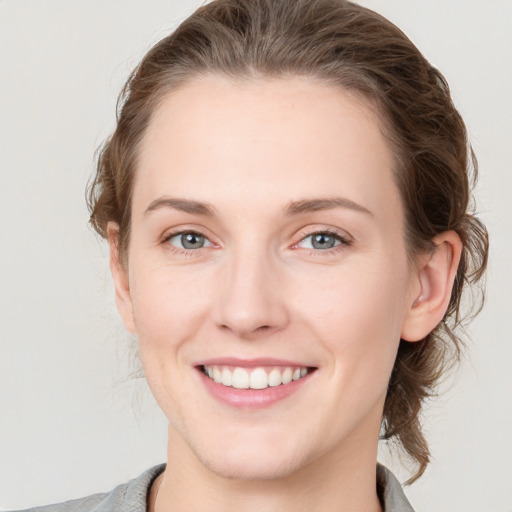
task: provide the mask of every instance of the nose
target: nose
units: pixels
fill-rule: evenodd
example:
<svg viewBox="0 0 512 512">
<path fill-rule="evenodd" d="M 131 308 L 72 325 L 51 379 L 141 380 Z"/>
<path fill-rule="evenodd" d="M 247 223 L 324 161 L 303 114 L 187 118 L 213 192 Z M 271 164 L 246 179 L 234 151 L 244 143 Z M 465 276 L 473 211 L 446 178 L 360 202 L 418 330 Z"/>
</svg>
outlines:
<svg viewBox="0 0 512 512">
<path fill-rule="evenodd" d="M 282 276 L 277 262 L 273 261 L 271 257 L 263 251 L 256 253 L 252 251 L 239 252 L 232 254 L 224 263 L 225 267 L 219 274 L 219 285 L 215 300 L 214 319 L 218 327 L 231 332 L 238 337 L 249 340 L 269 335 L 282 329 L 287 325 L 289 318 L 286 303 L 285 291 L 282 286 Z"/>
</svg>

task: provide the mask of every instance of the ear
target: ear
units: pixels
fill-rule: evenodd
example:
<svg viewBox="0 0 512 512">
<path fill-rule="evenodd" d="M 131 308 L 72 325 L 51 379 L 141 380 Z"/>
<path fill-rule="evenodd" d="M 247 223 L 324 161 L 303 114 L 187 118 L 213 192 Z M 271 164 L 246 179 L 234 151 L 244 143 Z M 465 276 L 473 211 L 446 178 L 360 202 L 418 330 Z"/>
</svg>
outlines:
<svg viewBox="0 0 512 512">
<path fill-rule="evenodd" d="M 445 231 L 433 239 L 434 247 L 432 251 L 418 257 L 409 307 L 402 329 L 401 338 L 407 341 L 418 341 L 426 337 L 442 320 L 448 307 L 455 278 L 462 251 L 462 243 L 457 233 L 453 231 Z"/>
<path fill-rule="evenodd" d="M 109 222 L 107 226 L 107 232 L 110 251 L 110 266 L 115 288 L 115 296 L 117 308 L 121 316 L 126 329 L 131 333 L 135 333 L 136 331 L 131 298 L 128 271 L 122 265 L 119 252 L 119 226 L 113 222 Z"/>
</svg>

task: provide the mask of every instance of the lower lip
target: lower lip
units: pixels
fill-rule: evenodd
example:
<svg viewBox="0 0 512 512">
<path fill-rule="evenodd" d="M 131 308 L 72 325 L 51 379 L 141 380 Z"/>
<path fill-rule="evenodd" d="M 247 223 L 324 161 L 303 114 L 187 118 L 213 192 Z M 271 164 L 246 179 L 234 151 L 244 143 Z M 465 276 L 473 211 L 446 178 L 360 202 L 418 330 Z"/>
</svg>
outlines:
<svg viewBox="0 0 512 512">
<path fill-rule="evenodd" d="M 200 370 L 198 370 L 203 383 L 211 395 L 218 400 L 223 403 L 236 408 L 247 409 L 260 409 L 268 407 L 288 397 L 299 390 L 311 377 L 311 373 L 295 381 L 277 386 L 259 390 L 255 389 L 241 389 L 225 386 L 215 382 L 207 376 Z"/>
</svg>

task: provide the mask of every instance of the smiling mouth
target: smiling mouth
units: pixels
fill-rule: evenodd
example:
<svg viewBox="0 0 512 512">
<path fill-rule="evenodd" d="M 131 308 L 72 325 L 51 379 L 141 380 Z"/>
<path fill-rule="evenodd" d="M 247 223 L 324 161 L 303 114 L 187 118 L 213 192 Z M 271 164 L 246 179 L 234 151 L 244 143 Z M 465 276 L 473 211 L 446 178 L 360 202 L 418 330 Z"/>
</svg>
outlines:
<svg viewBox="0 0 512 512">
<path fill-rule="evenodd" d="M 241 367 L 220 365 L 202 365 L 199 368 L 207 377 L 216 383 L 228 387 L 239 389 L 249 389 L 260 390 L 272 387 L 276 387 L 288 384 L 293 381 L 299 380 L 305 377 L 312 372 L 316 368 L 308 367 L 296 367 L 292 366 L 278 367 L 257 367 L 250 369 Z"/>
</svg>

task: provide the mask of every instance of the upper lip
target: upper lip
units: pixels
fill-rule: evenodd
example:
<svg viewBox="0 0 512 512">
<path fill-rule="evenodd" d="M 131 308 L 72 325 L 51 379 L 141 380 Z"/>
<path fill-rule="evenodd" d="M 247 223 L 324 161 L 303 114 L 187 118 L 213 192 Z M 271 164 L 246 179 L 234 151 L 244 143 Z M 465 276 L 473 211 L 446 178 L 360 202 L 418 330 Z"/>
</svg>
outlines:
<svg viewBox="0 0 512 512">
<path fill-rule="evenodd" d="M 274 358 L 270 358 L 266 357 L 262 358 L 256 358 L 244 359 L 232 357 L 215 357 L 201 360 L 194 364 L 194 366 L 221 366 L 250 367 L 272 366 L 295 367 L 311 367 L 311 365 L 296 361 Z"/>
</svg>

